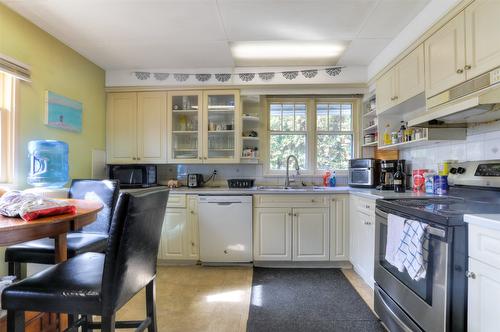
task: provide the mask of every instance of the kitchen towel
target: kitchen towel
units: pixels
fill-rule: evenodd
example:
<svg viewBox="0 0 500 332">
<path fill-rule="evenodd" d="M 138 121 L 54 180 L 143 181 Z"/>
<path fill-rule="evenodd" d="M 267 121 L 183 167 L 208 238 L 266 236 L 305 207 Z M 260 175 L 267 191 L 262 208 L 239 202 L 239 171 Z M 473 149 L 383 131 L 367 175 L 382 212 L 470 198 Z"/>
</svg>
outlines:
<svg viewBox="0 0 500 332">
<path fill-rule="evenodd" d="M 385 259 L 386 261 L 397 268 L 401 271 L 405 270 L 404 269 L 403 262 L 397 260 L 397 256 L 398 250 L 401 244 L 401 240 L 403 235 L 403 231 L 405 223 L 405 219 L 399 216 L 392 214 L 388 214 L 387 229 L 388 227 L 387 234 L 386 252 Z"/>
<path fill-rule="evenodd" d="M 411 278 L 417 281 L 421 279 L 425 279 L 426 275 L 428 254 L 428 239 L 426 232 L 427 225 L 418 221 L 412 220 L 405 220 L 401 241 L 396 258 L 398 264 L 402 264 Z"/>
</svg>

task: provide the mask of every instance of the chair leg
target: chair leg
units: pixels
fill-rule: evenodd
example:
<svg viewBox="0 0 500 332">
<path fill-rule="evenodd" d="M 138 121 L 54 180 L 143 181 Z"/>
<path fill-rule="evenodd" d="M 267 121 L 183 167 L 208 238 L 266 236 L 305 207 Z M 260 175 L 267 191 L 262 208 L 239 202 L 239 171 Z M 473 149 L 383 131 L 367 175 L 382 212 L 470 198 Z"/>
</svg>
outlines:
<svg viewBox="0 0 500 332">
<path fill-rule="evenodd" d="M 24 311 L 18 311 L 8 310 L 7 313 L 7 332 L 24 332 L 25 328 L 25 315 Z"/>
<path fill-rule="evenodd" d="M 85 325 L 83 325 L 82 330 L 82 332 L 90 332 L 94 330 L 86 324 L 91 324 L 93 322 L 92 315 L 85 315 L 84 317 L 85 321 Z"/>
<path fill-rule="evenodd" d="M 147 317 L 150 318 L 151 322 L 149 326 L 148 327 L 148 332 L 156 332 L 157 330 L 156 307 L 156 282 L 154 278 L 146 287 L 146 307 Z"/>
<path fill-rule="evenodd" d="M 115 330 L 115 314 L 108 316 L 102 316 L 101 319 L 101 331 L 104 332 L 114 332 Z"/>
<path fill-rule="evenodd" d="M 21 278 L 21 264 L 18 262 L 8 262 L 8 274 L 11 275 L 15 275 L 18 280 L 22 279 Z"/>
</svg>

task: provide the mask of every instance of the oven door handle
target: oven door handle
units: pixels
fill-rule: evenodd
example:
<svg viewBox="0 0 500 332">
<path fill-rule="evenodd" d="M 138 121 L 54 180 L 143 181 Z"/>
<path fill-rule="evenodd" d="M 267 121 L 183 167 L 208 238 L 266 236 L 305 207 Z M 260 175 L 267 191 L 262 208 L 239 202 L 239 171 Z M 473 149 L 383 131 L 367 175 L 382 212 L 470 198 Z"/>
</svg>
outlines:
<svg viewBox="0 0 500 332">
<path fill-rule="evenodd" d="M 445 238 L 446 236 L 446 232 L 442 229 L 438 228 L 428 225 L 426 231 L 430 234 L 436 236 L 440 238 Z M 386 221 L 388 217 L 388 213 L 384 212 L 378 208 L 376 208 L 376 215 L 377 215 L 383 218 L 384 221 Z M 383 223 L 386 224 L 386 222 Z"/>
</svg>

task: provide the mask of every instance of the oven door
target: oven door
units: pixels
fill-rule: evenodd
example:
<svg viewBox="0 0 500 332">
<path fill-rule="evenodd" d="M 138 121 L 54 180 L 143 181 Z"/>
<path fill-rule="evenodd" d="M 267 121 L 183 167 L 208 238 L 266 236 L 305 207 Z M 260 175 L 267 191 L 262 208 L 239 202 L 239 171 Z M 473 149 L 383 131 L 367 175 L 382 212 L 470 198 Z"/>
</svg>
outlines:
<svg viewBox="0 0 500 332">
<path fill-rule="evenodd" d="M 449 262 L 447 236 L 445 229 L 429 225 L 427 229 L 429 237 L 429 251 L 427 273 L 426 278 L 416 281 L 410 278 L 406 271 L 401 272 L 385 260 L 387 237 L 387 213 L 377 207 L 376 212 L 376 242 L 375 269 L 374 274 L 376 283 L 399 307 L 406 315 L 425 331 L 445 331 L 447 326 L 447 274 Z M 397 310 L 388 310 L 390 303 L 381 296 L 375 301 L 380 304 L 374 308 L 381 318 L 388 315 L 398 316 Z M 416 217 L 406 216 L 398 212 L 390 212 L 415 221 Z M 415 329 L 406 325 L 401 327 L 401 331 L 411 331 Z M 393 317 L 396 321 L 404 322 L 407 317 Z"/>
<path fill-rule="evenodd" d="M 368 186 L 374 185 L 373 184 L 372 173 L 370 168 L 353 168 L 349 170 L 349 177 L 348 179 L 349 185 Z"/>
</svg>

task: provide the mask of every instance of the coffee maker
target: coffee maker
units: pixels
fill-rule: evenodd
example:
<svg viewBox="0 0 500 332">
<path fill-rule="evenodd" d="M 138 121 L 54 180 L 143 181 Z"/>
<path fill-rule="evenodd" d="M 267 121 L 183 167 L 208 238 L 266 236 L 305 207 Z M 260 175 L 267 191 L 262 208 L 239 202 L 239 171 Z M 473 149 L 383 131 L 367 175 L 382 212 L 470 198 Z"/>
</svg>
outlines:
<svg viewBox="0 0 500 332">
<path fill-rule="evenodd" d="M 394 190 L 394 173 L 396 172 L 398 163 L 401 163 L 402 169 L 405 173 L 405 160 L 381 160 L 380 167 L 381 167 L 380 174 L 380 185 L 376 187 L 379 190 Z"/>
</svg>

